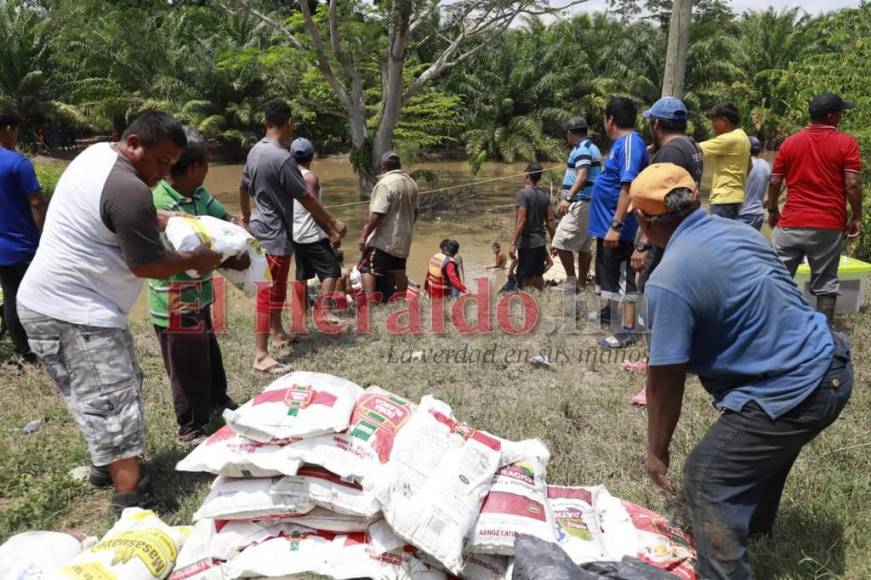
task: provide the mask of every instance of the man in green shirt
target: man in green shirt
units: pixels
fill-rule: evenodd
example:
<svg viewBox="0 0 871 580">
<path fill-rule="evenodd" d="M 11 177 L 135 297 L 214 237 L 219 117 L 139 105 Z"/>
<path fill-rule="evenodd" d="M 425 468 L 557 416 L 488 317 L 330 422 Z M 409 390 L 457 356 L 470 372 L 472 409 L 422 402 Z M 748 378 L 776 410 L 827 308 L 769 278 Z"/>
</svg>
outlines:
<svg viewBox="0 0 871 580">
<path fill-rule="evenodd" d="M 173 402 L 178 425 L 176 440 L 180 445 L 195 445 L 206 437 L 205 428 L 213 411 L 237 407 L 227 395 L 227 383 L 220 349 L 212 327 L 211 310 L 213 290 L 211 273 L 195 278 L 182 273 L 166 279 L 149 281 L 149 310 L 160 345 L 165 367 L 171 383 Z M 208 150 L 202 135 L 186 127 L 188 143 L 177 163 L 172 166 L 169 176 L 153 189 L 155 209 L 185 213 L 196 216 L 206 215 L 229 221 L 233 219 L 219 201 L 211 196 L 202 186 L 208 170 Z M 248 266 L 248 257 L 225 260 L 223 267 L 242 269 Z"/>
<path fill-rule="evenodd" d="M 709 114 L 713 128 L 717 136 L 699 144 L 704 156 L 704 161 L 706 166 L 710 163 L 713 168 L 713 174 L 710 198 L 710 214 L 730 219 L 737 219 L 744 201 L 746 177 L 752 167 L 749 136 L 739 127 L 741 120 L 739 111 L 735 105 L 727 102 L 714 106 Z"/>
</svg>

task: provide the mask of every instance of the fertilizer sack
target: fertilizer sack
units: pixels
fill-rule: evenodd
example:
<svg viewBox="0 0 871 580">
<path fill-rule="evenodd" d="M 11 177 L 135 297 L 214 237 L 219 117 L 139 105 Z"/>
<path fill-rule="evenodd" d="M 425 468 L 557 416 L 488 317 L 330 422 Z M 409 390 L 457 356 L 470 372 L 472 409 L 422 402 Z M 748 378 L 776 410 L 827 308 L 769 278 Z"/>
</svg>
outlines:
<svg viewBox="0 0 871 580">
<path fill-rule="evenodd" d="M 611 559 L 617 560 L 625 556 L 631 556 L 685 580 L 694 580 L 698 577 L 695 572 L 696 553 L 693 541 L 689 534 L 669 523 L 663 516 L 645 508 L 616 498 L 600 487 L 593 496 L 593 505 L 600 519 L 606 551 Z"/>
<path fill-rule="evenodd" d="M 282 478 L 245 478 L 237 479 L 220 476 L 213 483 L 210 492 L 193 517 L 194 521 L 205 519 L 241 520 L 256 519 L 286 519 L 302 515 L 314 509 L 315 505 L 306 492 L 305 485 L 301 484 L 294 486 L 282 485 L 279 493 L 277 487 Z"/>
<path fill-rule="evenodd" d="M 201 520 L 189 531 L 178 557 L 175 567 L 168 580 L 224 580 L 223 563 L 222 559 L 215 558 L 210 555 L 210 547 L 223 523 L 211 520 Z"/>
<path fill-rule="evenodd" d="M 307 463 L 321 466 L 344 479 L 351 479 L 360 482 L 387 462 L 390 457 L 396 435 L 405 427 L 415 407 L 414 403 L 375 386 L 370 386 L 358 396 L 347 429 L 339 433 L 310 438 L 295 442 L 293 446 L 301 455 Z"/>
<path fill-rule="evenodd" d="M 549 459 L 549 453 L 544 443 L 536 439 L 517 442 L 501 441 L 503 457 L 507 457 L 510 462 L 495 473 L 489 493 L 485 499 L 477 522 L 470 535 L 468 552 L 494 554 L 510 556 L 514 554 L 514 541 L 518 534 L 530 535 L 549 542 L 555 542 L 554 523 L 547 501 L 546 466 Z"/>
<path fill-rule="evenodd" d="M 242 227 L 227 221 L 208 216 L 197 217 L 173 217 L 169 219 L 165 231 L 166 238 L 176 251 L 190 251 L 204 244 L 222 255 L 225 260 L 246 253 L 250 261 L 249 267 L 242 271 L 221 268 L 217 270 L 231 283 L 250 297 L 256 296 L 259 287 L 271 282 L 271 276 L 265 253 L 257 240 Z M 197 271 L 186 271 L 190 277 L 198 277 Z"/>
<path fill-rule="evenodd" d="M 593 494 L 596 488 L 555 486 L 551 485 L 547 489 L 549 505 L 555 519 L 557 540 L 558 544 L 568 555 L 575 564 L 579 564 L 607 559 L 599 521 L 593 506 Z"/>
<path fill-rule="evenodd" d="M 321 467 L 312 465 L 305 465 L 300 468 L 295 476 L 289 476 L 281 478 L 273 489 L 273 493 L 281 493 L 285 485 L 293 491 L 302 485 L 306 494 L 316 505 L 340 514 L 372 519 L 380 512 L 380 505 L 372 494 L 364 491 L 361 485 L 347 481 Z"/>
<path fill-rule="evenodd" d="M 77 556 L 70 562 L 56 569 L 45 577 L 53 579 L 86 580 L 109 578 L 122 578 L 126 580 L 161 580 L 168 577 L 175 565 L 179 550 L 184 541 L 183 532 L 165 524 L 153 511 L 136 508 L 129 508 L 124 510 L 120 519 L 100 541 Z"/>
<path fill-rule="evenodd" d="M 496 438 L 458 423 L 452 418 L 450 408 L 445 404 L 427 396 L 395 439 L 390 460 L 364 487 L 371 486 L 382 507 L 385 519 L 398 536 L 430 555 L 453 574 L 458 574 L 463 566 L 462 553 L 465 539 L 473 526 L 500 462 L 500 443 Z"/>
<path fill-rule="evenodd" d="M 347 428 L 358 396 L 363 390 L 352 382 L 328 374 L 308 372 L 293 372 L 278 379 L 268 386 L 262 393 L 235 410 L 225 409 L 223 416 L 227 424 L 236 432 L 250 439 L 266 443 L 276 440 L 311 437 L 324 434 L 340 432 Z"/>
<path fill-rule="evenodd" d="M 0 546 L 0 580 L 37 580 L 49 571 L 71 561 L 83 551 L 96 542 L 96 538 L 51 531 L 28 531 L 12 536 Z"/>
<path fill-rule="evenodd" d="M 336 513 L 324 508 L 316 507 L 311 511 L 304 514 L 296 515 L 275 517 L 274 520 L 291 523 L 315 529 L 337 533 L 351 533 L 362 532 L 380 516 L 370 518 Z"/>
<path fill-rule="evenodd" d="M 176 470 L 187 472 L 203 472 L 237 478 L 246 477 L 268 477 L 286 475 L 295 475 L 302 463 L 296 451 L 284 442 L 266 443 L 252 440 L 237 434 L 229 426 L 224 426 L 199 445 L 186 457 L 176 465 Z"/>
<path fill-rule="evenodd" d="M 265 577 L 276 578 L 306 574 L 318 574 L 331 577 L 332 562 L 336 555 L 336 551 L 333 542 L 335 535 L 327 532 L 317 531 L 301 527 L 297 527 L 285 534 L 247 547 L 226 565 L 227 576 L 232 579 Z"/>
</svg>

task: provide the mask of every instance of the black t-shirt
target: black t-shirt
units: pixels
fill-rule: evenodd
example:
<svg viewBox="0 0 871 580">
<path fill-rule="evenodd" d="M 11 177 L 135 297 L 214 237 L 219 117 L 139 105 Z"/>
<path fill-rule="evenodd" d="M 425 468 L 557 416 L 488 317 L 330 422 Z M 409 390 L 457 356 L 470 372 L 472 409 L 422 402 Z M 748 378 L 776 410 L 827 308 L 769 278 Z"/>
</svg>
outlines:
<svg viewBox="0 0 871 580">
<path fill-rule="evenodd" d="M 527 209 L 526 221 L 518 244 L 518 248 L 534 248 L 546 245 L 545 226 L 550 199 L 547 193 L 536 187 L 526 187 L 517 192 L 515 207 L 523 207 Z"/>
<path fill-rule="evenodd" d="M 697 186 L 700 183 L 703 171 L 703 154 L 701 150 L 694 140 L 687 136 L 683 136 L 672 139 L 652 154 L 651 159 L 651 163 L 672 163 L 686 169 L 697 183 Z"/>
</svg>

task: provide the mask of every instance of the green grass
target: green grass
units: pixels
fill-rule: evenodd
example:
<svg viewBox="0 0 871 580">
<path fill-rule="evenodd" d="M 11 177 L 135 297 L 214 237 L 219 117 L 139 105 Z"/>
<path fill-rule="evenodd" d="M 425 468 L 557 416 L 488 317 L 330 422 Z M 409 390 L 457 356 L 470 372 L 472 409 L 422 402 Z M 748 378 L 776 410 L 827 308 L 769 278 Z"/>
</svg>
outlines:
<svg viewBox="0 0 871 580">
<path fill-rule="evenodd" d="M 596 334 L 567 335 L 548 331 L 563 309 L 558 294 L 551 292 L 536 297 L 546 316 L 536 333 L 513 337 L 499 331 L 486 335 L 464 337 L 454 332 L 444 336 L 392 336 L 384 331 L 385 310 L 373 315 L 373 334 L 331 337 L 313 333 L 289 355 L 296 369 L 334 373 L 363 385 L 375 384 L 414 399 L 430 392 L 452 405 L 457 416 L 470 424 L 509 439 L 540 437 L 552 452 L 547 474 L 551 483 L 570 485 L 605 484 L 615 495 L 652 508 L 685 525 L 688 519 L 683 503 L 659 493 L 647 479 L 642 462 L 645 448 L 646 419 L 644 410 L 629 406 L 628 399 L 641 386 L 642 376 L 624 371 L 619 361 L 603 362 L 578 353 L 595 352 Z M 871 453 L 868 420 L 871 404 L 868 389 L 871 314 L 865 313 L 841 319 L 853 345 L 856 374 L 854 396 L 839 420 L 802 453 L 788 481 L 774 540 L 753 545 L 752 557 L 759 578 L 871 577 Z M 51 381 L 40 368 L 35 368 L 18 377 L 3 373 L 0 402 L 0 540 L 25 529 L 77 529 L 98 535 L 112 525 L 106 511 L 110 492 L 96 491 L 68 479 L 68 470 L 88 462 L 86 449 Z M 211 476 L 175 473 L 172 466 L 185 454 L 173 444 L 175 427 L 169 390 L 153 329 L 144 322 L 133 325 L 140 365 L 146 377 L 144 389 L 147 416 L 148 468 L 159 494 L 177 510 L 179 523 L 188 521 L 207 490 Z M 228 333 L 220 338 L 232 397 L 242 402 L 268 384 L 268 379 L 249 370 L 253 349 L 251 305 L 233 290 L 227 290 L 234 302 L 228 313 Z M 682 460 L 717 416 L 697 381 L 691 379 L 672 449 L 672 480 L 680 483 Z M 388 362 L 389 358 L 402 359 L 402 352 L 465 348 L 495 353 L 495 361 L 438 363 L 432 361 Z M 525 361 L 525 350 L 532 354 L 551 349 L 552 370 L 536 370 Z M 44 422 L 40 430 L 28 436 L 12 430 L 37 417 Z M 554 354 L 558 349 L 571 354 L 570 360 Z M 635 360 L 643 353 L 638 349 L 626 354 Z"/>
</svg>

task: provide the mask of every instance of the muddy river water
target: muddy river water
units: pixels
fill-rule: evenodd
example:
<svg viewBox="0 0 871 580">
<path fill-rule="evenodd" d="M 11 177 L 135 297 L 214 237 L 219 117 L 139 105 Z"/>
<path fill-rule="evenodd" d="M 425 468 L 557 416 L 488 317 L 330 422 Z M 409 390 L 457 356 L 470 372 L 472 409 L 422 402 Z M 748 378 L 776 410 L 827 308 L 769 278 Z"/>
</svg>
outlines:
<svg viewBox="0 0 871 580">
<path fill-rule="evenodd" d="M 418 220 L 408 262 L 408 275 L 419 284 L 423 282 L 428 258 L 438 250 L 439 242 L 445 238 L 457 239 L 460 243 L 467 283 L 478 277 L 486 275 L 485 267 L 493 261 L 491 246 L 493 241 L 500 241 L 506 253 L 509 245 L 508 229 L 495 220 L 478 213 L 468 219 L 461 216 Z M 424 195 L 439 195 L 439 192 L 425 193 L 430 190 L 477 182 L 481 206 L 498 206 L 512 203 L 514 193 L 522 186 L 525 163 L 486 163 L 476 177 L 471 174 L 467 163 L 463 161 L 436 161 L 416 163 L 408 167 L 409 171 L 426 170 L 435 174 L 438 182 L 431 185 L 422 181 L 418 184 Z M 338 157 L 318 160 L 313 163 L 312 171 L 320 177 L 322 188 L 322 202 L 334 215 L 348 224 L 348 234 L 343 243 L 346 267 L 352 267 L 359 258 L 357 240 L 368 213 L 368 202 L 361 203 L 356 189 L 357 179 L 347 158 Z M 232 215 L 241 215 L 238 199 L 238 187 L 243 165 L 212 165 L 205 181 L 205 188 L 222 203 Z M 148 316 L 144 289 L 131 314 L 131 319 L 140 320 Z M 505 277 L 504 273 L 488 274 L 501 284 Z M 243 297 L 240 293 L 231 290 L 234 299 Z M 547 166 L 560 166 L 556 163 Z"/>
</svg>

